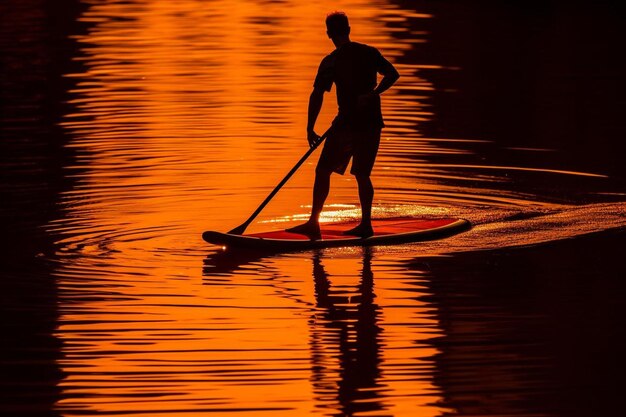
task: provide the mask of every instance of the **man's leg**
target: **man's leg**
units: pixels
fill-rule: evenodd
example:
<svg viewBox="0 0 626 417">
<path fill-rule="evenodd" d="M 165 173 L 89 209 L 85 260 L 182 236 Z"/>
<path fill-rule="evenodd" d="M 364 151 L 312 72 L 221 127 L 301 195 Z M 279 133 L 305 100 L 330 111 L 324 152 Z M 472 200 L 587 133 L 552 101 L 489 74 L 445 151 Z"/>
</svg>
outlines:
<svg viewBox="0 0 626 417">
<path fill-rule="evenodd" d="M 362 237 L 368 237 L 373 235 L 373 230 L 371 220 L 371 214 L 373 201 L 374 191 L 370 176 L 375 160 L 380 141 L 380 129 L 372 131 L 358 133 L 360 137 L 360 141 L 354 142 L 360 145 L 355 148 L 351 172 L 355 177 L 357 181 L 360 204 L 361 204 L 362 218 L 360 224 L 355 228 L 345 231 L 344 234 Z"/>
<path fill-rule="evenodd" d="M 369 175 L 356 176 L 358 186 L 358 190 L 361 207 L 362 215 L 361 225 L 365 227 L 371 228 L 371 215 L 374 192 L 374 188 Z"/>
<path fill-rule="evenodd" d="M 303 224 L 287 229 L 287 231 L 295 233 L 304 234 L 314 238 L 319 238 L 320 236 L 319 217 L 322 211 L 324 203 L 329 193 L 330 185 L 330 179 L 332 172 L 326 169 L 317 167 L 313 189 L 312 209 L 309 220 Z"/>
<path fill-rule="evenodd" d="M 343 232 L 343 234 L 364 237 L 368 237 L 373 235 L 373 230 L 371 222 L 371 213 L 374 193 L 374 189 L 369 175 L 355 175 L 357 180 L 359 197 L 360 201 L 362 216 L 360 224 L 354 228 Z"/>
<path fill-rule="evenodd" d="M 319 224 L 319 217 L 323 209 L 324 202 L 328 196 L 330 188 L 330 178 L 332 173 L 333 172 L 321 169 L 317 169 L 313 189 L 313 199 L 311 215 L 308 222 L 311 223 Z"/>
</svg>

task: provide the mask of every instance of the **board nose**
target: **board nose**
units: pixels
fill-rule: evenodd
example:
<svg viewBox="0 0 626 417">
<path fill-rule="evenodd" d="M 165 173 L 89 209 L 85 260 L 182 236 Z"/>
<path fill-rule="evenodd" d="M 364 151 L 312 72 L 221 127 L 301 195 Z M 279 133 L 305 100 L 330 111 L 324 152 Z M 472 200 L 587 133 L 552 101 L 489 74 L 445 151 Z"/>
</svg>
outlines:
<svg viewBox="0 0 626 417">
<path fill-rule="evenodd" d="M 206 241 L 210 243 L 217 244 L 223 244 L 223 233 L 218 232 L 214 231 L 206 231 L 202 233 L 202 238 Z"/>
</svg>

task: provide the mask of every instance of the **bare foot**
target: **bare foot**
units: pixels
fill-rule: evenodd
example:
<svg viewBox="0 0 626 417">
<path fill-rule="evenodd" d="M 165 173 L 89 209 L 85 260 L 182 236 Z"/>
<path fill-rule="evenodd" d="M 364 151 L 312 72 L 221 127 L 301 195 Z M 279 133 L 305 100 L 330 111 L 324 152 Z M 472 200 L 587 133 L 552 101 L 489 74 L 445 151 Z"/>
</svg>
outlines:
<svg viewBox="0 0 626 417">
<path fill-rule="evenodd" d="M 373 229 L 371 225 L 367 225 L 359 224 L 359 225 L 351 229 L 342 232 L 343 235 L 347 235 L 360 237 L 365 238 L 369 237 L 373 235 Z"/>
<path fill-rule="evenodd" d="M 286 229 L 287 232 L 305 235 L 313 239 L 317 239 L 321 238 L 321 235 L 319 223 L 315 222 L 310 222 L 310 221 L 303 224 L 290 228 Z"/>
</svg>

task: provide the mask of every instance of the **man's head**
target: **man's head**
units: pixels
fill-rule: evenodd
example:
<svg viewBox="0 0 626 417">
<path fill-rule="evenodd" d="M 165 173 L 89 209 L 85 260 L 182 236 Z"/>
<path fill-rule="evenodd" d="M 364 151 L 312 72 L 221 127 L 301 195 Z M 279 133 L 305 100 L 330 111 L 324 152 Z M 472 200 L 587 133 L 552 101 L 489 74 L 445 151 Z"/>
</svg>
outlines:
<svg viewBox="0 0 626 417">
<path fill-rule="evenodd" d="M 339 11 L 335 11 L 327 15 L 326 19 L 327 33 L 330 39 L 334 38 L 347 37 L 350 32 L 350 28 L 347 15 L 343 12 Z"/>
</svg>

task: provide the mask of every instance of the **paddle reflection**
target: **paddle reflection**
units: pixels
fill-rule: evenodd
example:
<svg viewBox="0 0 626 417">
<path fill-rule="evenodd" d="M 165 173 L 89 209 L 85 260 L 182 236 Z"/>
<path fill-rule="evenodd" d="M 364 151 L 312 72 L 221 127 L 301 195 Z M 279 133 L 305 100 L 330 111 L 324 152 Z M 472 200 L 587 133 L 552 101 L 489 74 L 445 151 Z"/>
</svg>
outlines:
<svg viewBox="0 0 626 417">
<path fill-rule="evenodd" d="M 316 306 L 310 322 L 311 328 L 310 344 L 312 361 L 312 383 L 317 407 L 341 411 L 341 415 L 350 416 L 367 412 L 374 412 L 385 408 L 380 398 L 381 328 L 378 324 L 380 312 L 380 307 L 374 302 L 373 279 L 371 264 L 372 255 L 370 248 L 364 248 L 360 281 L 356 286 L 334 285 L 332 277 L 326 272 L 322 260 L 322 252 L 317 252 L 313 258 L 313 272 Z"/>
<path fill-rule="evenodd" d="M 203 261 L 203 276 L 207 277 L 216 274 L 220 275 L 229 274 L 242 269 L 245 266 L 258 261 L 264 258 L 272 255 L 272 253 L 259 251 L 243 250 L 236 250 L 231 249 L 227 250 L 221 250 L 207 255 Z"/>
</svg>

